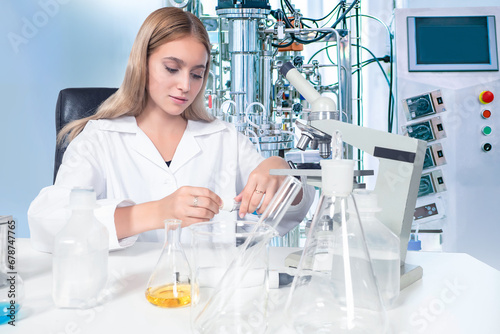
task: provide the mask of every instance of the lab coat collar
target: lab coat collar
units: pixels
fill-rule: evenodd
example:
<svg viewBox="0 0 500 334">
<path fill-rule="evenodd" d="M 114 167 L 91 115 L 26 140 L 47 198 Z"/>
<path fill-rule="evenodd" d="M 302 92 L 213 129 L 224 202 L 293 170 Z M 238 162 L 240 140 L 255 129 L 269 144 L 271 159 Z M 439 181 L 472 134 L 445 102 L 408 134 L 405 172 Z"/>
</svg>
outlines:
<svg viewBox="0 0 500 334">
<path fill-rule="evenodd" d="M 174 173 L 178 170 L 191 159 L 201 152 L 201 147 L 196 137 L 207 135 L 222 131 L 226 128 L 220 120 L 216 120 L 210 123 L 198 121 L 193 121 L 189 120 L 186 129 L 174 155 L 174 157 L 170 166 L 170 170 Z"/>
<path fill-rule="evenodd" d="M 135 133 L 132 146 L 138 153 L 142 155 L 162 169 L 173 173 L 181 167 L 192 158 L 201 152 L 201 148 L 195 137 L 212 134 L 227 129 L 222 121 L 218 120 L 209 123 L 205 122 L 189 120 L 185 131 L 177 148 L 169 170 L 161 155 L 147 135 L 138 127 L 135 116 L 125 116 L 112 120 L 102 120 L 100 127 L 102 130 L 129 133 Z"/>
<path fill-rule="evenodd" d="M 123 116 L 115 119 L 105 119 L 99 120 L 99 128 L 105 131 L 135 134 L 130 140 L 130 147 L 152 162 L 164 171 L 168 171 L 166 164 L 161 155 L 147 135 L 138 127 L 136 119 L 134 116 Z"/>
<path fill-rule="evenodd" d="M 100 124 L 99 128 L 102 130 L 120 132 L 137 133 L 139 129 L 135 116 L 123 116 L 118 118 L 110 120 L 111 119 L 103 119 L 99 120 Z M 225 129 L 223 122 L 217 119 L 212 122 L 208 123 L 209 122 L 195 121 L 189 120 L 186 130 L 191 135 L 196 136 L 200 136 L 217 132 Z"/>
</svg>

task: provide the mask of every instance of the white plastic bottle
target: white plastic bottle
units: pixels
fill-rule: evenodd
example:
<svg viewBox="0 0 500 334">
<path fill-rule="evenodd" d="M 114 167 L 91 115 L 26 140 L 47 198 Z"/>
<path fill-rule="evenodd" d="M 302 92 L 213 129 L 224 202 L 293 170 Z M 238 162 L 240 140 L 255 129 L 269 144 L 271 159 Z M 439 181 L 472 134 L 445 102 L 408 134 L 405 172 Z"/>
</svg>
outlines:
<svg viewBox="0 0 500 334">
<path fill-rule="evenodd" d="M 376 217 L 376 213 L 381 210 L 378 206 L 377 195 L 366 190 L 360 191 L 358 190 L 353 193 L 359 213 L 374 273 L 384 306 L 388 308 L 392 307 L 399 294 L 400 288 L 400 241 L 398 236 L 396 235 Z M 354 212 L 350 211 L 349 214 L 357 214 Z"/>
<path fill-rule="evenodd" d="M 109 238 L 107 228 L 96 219 L 93 211 L 96 206 L 96 195 L 92 188 L 76 188 L 71 191 L 70 198 L 70 206 L 72 214 L 67 223 L 55 238 L 53 254 L 53 299 L 57 307 L 64 308 L 78 308 L 83 309 L 96 306 L 99 302 L 99 298 L 107 283 L 108 269 Z"/>
</svg>

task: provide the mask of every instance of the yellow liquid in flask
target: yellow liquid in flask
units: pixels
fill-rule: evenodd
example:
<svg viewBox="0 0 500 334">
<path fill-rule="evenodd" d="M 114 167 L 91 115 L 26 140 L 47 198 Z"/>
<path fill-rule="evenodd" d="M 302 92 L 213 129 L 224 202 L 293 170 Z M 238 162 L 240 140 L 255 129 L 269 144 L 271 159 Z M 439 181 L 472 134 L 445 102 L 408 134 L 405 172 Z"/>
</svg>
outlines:
<svg viewBox="0 0 500 334">
<path fill-rule="evenodd" d="M 190 284 L 171 284 L 152 288 L 151 287 L 147 289 L 145 294 L 148 301 L 153 304 L 160 307 L 169 308 L 173 308 L 182 307 L 190 304 L 191 300 L 191 288 Z"/>
</svg>

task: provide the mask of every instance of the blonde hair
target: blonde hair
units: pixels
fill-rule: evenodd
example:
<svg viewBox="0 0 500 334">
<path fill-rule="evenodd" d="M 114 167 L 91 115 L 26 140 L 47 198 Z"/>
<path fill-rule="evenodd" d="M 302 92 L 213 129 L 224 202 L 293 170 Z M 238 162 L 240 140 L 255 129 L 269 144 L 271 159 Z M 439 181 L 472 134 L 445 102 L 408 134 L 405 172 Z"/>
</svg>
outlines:
<svg viewBox="0 0 500 334">
<path fill-rule="evenodd" d="M 62 128 L 56 138 L 59 143 L 73 140 L 83 129 L 89 120 L 106 119 L 113 119 L 122 116 L 138 116 L 145 108 L 148 96 L 146 91 L 148 74 L 147 73 L 147 64 L 148 58 L 157 48 L 166 43 L 186 37 L 192 36 L 205 46 L 208 56 L 202 87 L 192 104 L 183 112 L 182 117 L 188 120 L 197 120 L 211 122 L 215 118 L 206 111 L 204 100 L 204 94 L 209 72 L 210 54 L 211 48 L 208 35 L 202 22 L 193 14 L 174 7 L 164 7 L 153 12 L 146 18 L 137 35 L 131 50 L 123 82 L 117 91 L 101 104 L 94 115 L 71 122 Z"/>
</svg>

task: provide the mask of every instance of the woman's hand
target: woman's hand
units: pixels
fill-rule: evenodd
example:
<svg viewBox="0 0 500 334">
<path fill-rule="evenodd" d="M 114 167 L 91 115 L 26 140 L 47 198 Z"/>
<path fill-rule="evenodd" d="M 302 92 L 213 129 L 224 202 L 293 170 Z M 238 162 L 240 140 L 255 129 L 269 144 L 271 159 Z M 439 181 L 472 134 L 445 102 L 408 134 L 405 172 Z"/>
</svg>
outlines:
<svg viewBox="0 0 500 334">
<path fill-rule="evenodd" d="M 119 239 L 127 237 L 151 230 L 164 228 L 163 221 L 166 219 L 178 219 L 182 220 L 182 226 L 185 227 L 198 222 L 208 221 L 219 213 L 219 208 L 222 204 L 220 197 L 207 188 L 185 186 L 178 189 L 173 193 L 157 201 L 153 201 L 126 207 L 116 208 L 114 216 L 117 235 Z"/>
<path fill-rule="evenodd" d="M 270 175 L 269 171 L 272 169 L 288 169 L 290 168 L 284 159 L 274 156 L 261 162 L 250 174 L 248 181 L 242 192 L 235 197 L 235 201 L 240 202 L 239 216 L 243 218 L 246 213 L 253 213 L 258 208 L 257 214 L 262 214 L 285 178 L 285 176 Z M 259 206 L 262 201 L 262 204 Z"/>
<path fill-rule="evenodd" d="M 160 217 L 165 217 L 161 220 L 168 218 L 178 219 L 182 220 L 182 226 L 185 227 L 195 223 L 208 221 L 219 213 L 219 209 L 222 204 L 221 198 L 213 192 L 206 188 L 185 186 L 178 189 L 173 193 L 158 201 L 159 205 Z"/>
</svg>

